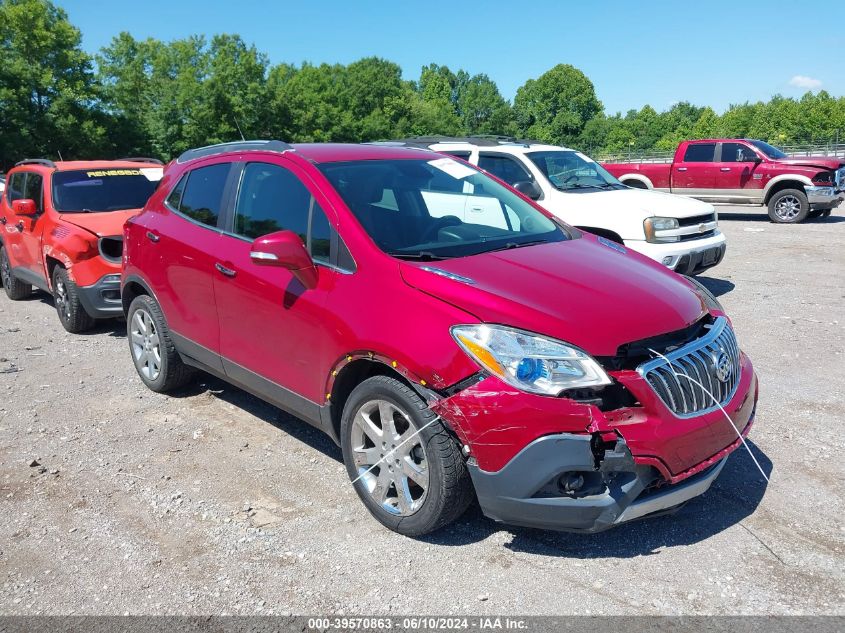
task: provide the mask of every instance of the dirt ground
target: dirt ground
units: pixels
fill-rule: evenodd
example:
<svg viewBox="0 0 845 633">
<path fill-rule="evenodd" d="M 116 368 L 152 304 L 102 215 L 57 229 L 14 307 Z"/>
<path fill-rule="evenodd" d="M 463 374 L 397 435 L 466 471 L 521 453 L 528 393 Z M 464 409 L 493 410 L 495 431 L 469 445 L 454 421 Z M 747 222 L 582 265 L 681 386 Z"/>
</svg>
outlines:
<svg viewBox="0 0 845 633">
<path fill-rule="evenodd" d="M 0 614 L 391 614 L 845 614 L 845 503 L 843 499 L 845 440 L 845 214 L 796 226 L 772 225 L 761 210 L 719 209 L 729 247 L 725 262 L 702 277 L 731 313 L 741 345 L 755 362 L 762 390 L 751 447 L 772 480 L 767 485 L 746 453 L 736 452 L 711 490 L 672 516 L 642 521 L 591 537 L 502 527 L 472 509 L 458 523 L 430 537 L 414 540 L 389 532 L 369 516 L 350 485 L 336 447 L 315 429 L 218 380 L 206 378 L 175 398 L 148 392 L 134 373 L 121 321 L 106 322 L 86 336 L 65 334 L 47 295 L 16 303 L 0 298 Z"/>
</svg>

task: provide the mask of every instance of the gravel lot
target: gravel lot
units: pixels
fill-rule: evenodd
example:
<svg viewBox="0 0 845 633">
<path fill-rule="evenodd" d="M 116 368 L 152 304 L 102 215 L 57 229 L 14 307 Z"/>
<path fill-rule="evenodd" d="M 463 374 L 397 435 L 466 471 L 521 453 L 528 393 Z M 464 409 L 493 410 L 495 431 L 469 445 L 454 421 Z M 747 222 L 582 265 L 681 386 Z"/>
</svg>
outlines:
<svg viewBox="0 0 845 633">
<path fill-rule="evenodd" d="M 845 217 L 841 215 L 796 226 L 773 226 L 761 212 L 726 207 L 719 210 L 730 247 L 725 261 L 702 278 L 731 313 L 743 348 L 752 356 L 761 380 L 761 397 L 751 446 L 772 481 L 767 485 L 746 453 L 735 453 L 711 491 L 673 516 L 644 521 L 590 537 L 501 527 L 473 509 L 451 528 L 417 541 L 387 531 L 369 516 L 348 482 L 337 448 L 319 432 L 248 395 L 209 377 L 178 397 L 159 396 L 143 388 L 130 361 L 122 322 L 107 322 L 87 336 L 69 335 L 61 329 L 50 299 L 42 294 L 17 304 L 0 297 L 0 614 L 218 614 L 222 613 L 495 614 L 841 614 L 845 613 L 845 523 L 843 519 L 845 388 Z"/>
</svg>

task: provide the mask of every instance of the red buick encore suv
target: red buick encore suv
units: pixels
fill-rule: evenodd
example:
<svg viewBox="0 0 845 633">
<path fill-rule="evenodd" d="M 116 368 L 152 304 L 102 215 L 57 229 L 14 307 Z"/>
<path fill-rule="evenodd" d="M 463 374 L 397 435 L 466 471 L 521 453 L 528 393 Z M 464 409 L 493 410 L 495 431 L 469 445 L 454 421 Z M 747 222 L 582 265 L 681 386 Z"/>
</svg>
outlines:
<svg viewBox="0 0 845 633">
<path fill-rule="evenodd" d="M 610 241 L 568 227 L 521 194 L 469 164 L 429 151 L 389 145 L 286 144 L 278 141 L 246 141 L 190 150 L 166 167 L 164 178 L 142 212 L 125 224 L 122 293 L 131 355 L 141 379 L 153 391 L 166 392 L 188 383 L 196 369 L 211 373 L 319 427 L 340 445 L 349 477 L 366 508 L 384 525 L 406 535 L 422 535 L 455 520 L 476 497 L 485 515 L 509 524 L 592 533 L 637 518 L 669 511 L 707 490 L 751 426 L 757 399 L 757 378 L 719 303 L 704 287 Z"/>
</svg>

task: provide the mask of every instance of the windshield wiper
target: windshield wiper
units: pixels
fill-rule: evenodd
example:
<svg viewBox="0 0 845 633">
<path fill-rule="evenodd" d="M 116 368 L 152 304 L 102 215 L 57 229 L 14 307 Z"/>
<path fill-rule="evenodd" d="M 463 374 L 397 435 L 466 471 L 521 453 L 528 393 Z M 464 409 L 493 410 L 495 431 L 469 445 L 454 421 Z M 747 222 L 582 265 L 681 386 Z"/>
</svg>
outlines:
<svg viewBox="0 0 845 633">
<path fill-rule="evenodd" d="M 601 186 L 596 185 L 576 183 L 570 186 L 558 186 L 557 188 L 562 191 L 565 191 L 573 189 L 597 188 Z"/>
<path fill-rule="evenodd" d="M 509 242 L 504 245 L 500 247 L 488 250 L 487 253 L 492 252 L 507 250 L 528 246 L 549 243 L 549 241 L 544 239 L 539 240 L 535 240 L 526 242 Z"/>
<path fill-rule="evenodd" d="M 449 259 L 448 257 L 439 256 L 427 251 L 423 251 L 416 253 L 408 253 L 393 251 L 388 251 L 387 254 L 400 259 L 424 261 L 433 261 Z"/>
</svg>

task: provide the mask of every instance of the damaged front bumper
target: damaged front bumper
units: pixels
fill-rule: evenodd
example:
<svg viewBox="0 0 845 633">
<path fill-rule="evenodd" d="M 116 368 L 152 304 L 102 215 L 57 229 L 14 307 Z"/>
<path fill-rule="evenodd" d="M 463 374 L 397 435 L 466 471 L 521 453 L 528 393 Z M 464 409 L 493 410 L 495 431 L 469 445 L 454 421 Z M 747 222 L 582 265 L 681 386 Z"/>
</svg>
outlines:
<svg viewBox="0 0 845 633">
<path fill-rule="evenodd" d="M 685 419 L 675 417 L 636 371 L 610 372 L 616 382 L 632 395 L 635 403 L 615 408 L 564 398 L 552 398 L 520 392 L 491 376 L 481 376 L 458 392 L 430 405 L 455 431 L 468 453 L 468 467 L 483 514 L 502 523 L 546 529 L 594 533 L 634 519 L 666 512 L 705 492 L 720 473 L 729 454 L 742 444 L 736 430 L 746 437 L 753 424 L 758 393 L 757 379 L 749 358 L 741 354 L 742 373 L 736 391 L 723 408 Z"/>
<path fill-rule="evenodd" d="M 674 485 L 654 487 L 661 477 L 652 466 L 636 465 L 622 439 L 613 451 L 623 457 L 612 469 L 597 470 L 590 436 L 560 434 L 539 438 L 524 449 L 500 471 L 489 474 L 470 462 L 469 469 L 481 508 L 486 516 L 503 523 L 528 527 L 589 533 L 602 531 L 628 521 L 669 511 L 707 491 L 724 466 L 727 455 L 704 470 Z M 585 482 L 595 494 L 579 495 L 565 491 L 573 480 Z"/>
</svg>

